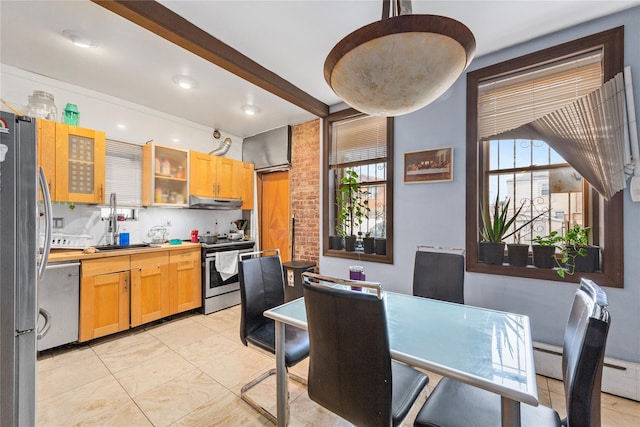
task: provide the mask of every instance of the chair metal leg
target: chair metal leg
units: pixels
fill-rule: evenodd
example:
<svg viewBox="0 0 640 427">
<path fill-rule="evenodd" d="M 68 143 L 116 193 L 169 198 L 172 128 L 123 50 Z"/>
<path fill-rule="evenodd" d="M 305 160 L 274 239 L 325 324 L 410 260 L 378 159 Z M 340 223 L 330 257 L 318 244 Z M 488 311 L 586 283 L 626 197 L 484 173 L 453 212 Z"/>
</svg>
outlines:
<svg viewBox="0 0 640 427">
<path fill-rule="evenodd" d="M 276 368 L 269 370 L 252 380 L 241 388 L 241 399 L 248 403 L 248 404 L 274 424 L 277 424 L 277 417 L 261 405 L 251 397 L 249 396 L 247 392 L 258 384 L 271 376 L 276 374 Z M 287 369 L 287 378 L 295 381 L 306 387 L 307 385 L 307 380 L 293 373 L 289 373 Z M 289 412 L 289 400 L 287 395 L 286 407 L 287 419 Z"/>
<path fill-rule="evenodd" d="M 276 424 L 277 420 L 276 416 L 263 407 L 246 393 L 255 386 L 272 375 L 276 375 L 276 368 L 269 370 L 252 380 L 241 388 L 241 399 L 243 400 L 268 419 L 274 424 Z"/>
</svg>

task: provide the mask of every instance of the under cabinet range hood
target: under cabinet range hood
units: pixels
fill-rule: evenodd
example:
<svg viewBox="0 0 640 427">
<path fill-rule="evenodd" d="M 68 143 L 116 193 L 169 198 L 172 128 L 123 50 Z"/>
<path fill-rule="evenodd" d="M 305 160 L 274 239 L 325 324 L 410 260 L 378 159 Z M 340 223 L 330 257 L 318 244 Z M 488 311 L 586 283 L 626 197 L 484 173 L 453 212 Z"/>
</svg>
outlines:
<svg viewBox="0 0 640 427">
<path fill-rule="evenodd" d="M 259 134 L 245 138 L 242 145 L 243 161 L 254 164 L 255 170 L 286 168 L 290 167 L 291 161 L 291 126 L 284 126 Z"/>
<path fill-rule="evenodd" d="M 241 199 L 213 198 L 205 198 L 191 195 L 189 198 L 189 207 L 196 209 L 224 210 L 241 209 L 243 202 Z"/>
</svg>

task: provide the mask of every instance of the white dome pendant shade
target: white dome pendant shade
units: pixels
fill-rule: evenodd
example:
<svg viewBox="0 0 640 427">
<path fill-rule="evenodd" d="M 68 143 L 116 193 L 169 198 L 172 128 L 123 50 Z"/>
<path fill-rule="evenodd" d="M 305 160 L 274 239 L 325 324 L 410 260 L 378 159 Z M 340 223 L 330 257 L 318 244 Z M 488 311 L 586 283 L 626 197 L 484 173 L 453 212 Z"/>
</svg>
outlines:
<svg viewBox="0 0 640 427">
<path fill-rule="evenodd" d="M 346 36 L 331 50 L 324 64 L 324 78 L 337 95 L 353 108 L 370 115 L 395 116 L 412 112 L 425 106 L 440 96 L 456 81 L 472 60 L 476 48 L 475 37 L 464 24 L 449 18 L 433 15 L 412 15 L 406 14 L 383 19 L 365 26 Z"/>
</svg>

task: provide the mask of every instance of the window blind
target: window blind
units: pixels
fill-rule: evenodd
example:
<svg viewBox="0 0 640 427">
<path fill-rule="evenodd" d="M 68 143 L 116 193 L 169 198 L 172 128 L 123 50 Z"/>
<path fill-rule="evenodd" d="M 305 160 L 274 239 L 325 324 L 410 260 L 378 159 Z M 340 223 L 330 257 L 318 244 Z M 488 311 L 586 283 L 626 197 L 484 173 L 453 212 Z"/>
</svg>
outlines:
<svg viewBox="0 0 640 427">
<path fill-rule="evenodd" d="M 549 113 L 538 119 L 512 130 L 496 135 L 494 139 L 538 139 L 546 142 L 592 185 L 604 198 L 609 199 L 627 185 L 625 171 L 633 168 L 631 156 L 631 140 L 627 118 L 627 100 L 625 94 L 625 84 L 623 73 L 619 73 L 612 79 L 592 92 L 563 107 Z"/>
<path fill-rule="evenodd" d="M 345 121 L 337 122 L 332 125 L 333 139 L 333 143 L 330 152 L 329 165 L 334 166 L 355 163 L 362 163 L 377 159 L 386 159 L 387 155 L 387 117 L 367 116 Z"/>
<path fill-rule="evenodd" d="M 138 145 L 121 142 L 107 139 L 106 144 L 106 195 L 116 192 L 118 206 L 138 207 L 142 206 L 141 195 L 142 161 L 142 147 Z"/>
<path fill-rule="evenodd" d="M 602 85 L 602 50 L 591 52 L 503 77 L 484 82 L 478 86 L 478 134 L 480 139 L 487 139 L 491 136 L 516 128 L 526 123 L 531 122 L 568 104 L 585 95 L 589 94 Z"/>
</svg>

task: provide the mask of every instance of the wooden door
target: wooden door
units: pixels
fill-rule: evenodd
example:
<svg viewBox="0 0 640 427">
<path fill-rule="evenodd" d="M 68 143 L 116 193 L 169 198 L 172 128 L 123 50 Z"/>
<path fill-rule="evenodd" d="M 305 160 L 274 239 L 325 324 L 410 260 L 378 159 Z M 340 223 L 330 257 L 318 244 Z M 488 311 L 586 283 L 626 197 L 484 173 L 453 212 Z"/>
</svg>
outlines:
<svg viewBox="0 0 640 427">
<path fill-rule="evenodd" d="M 80 330 L 79 341 L 85 341 L 129 329 L 129 271 L 92 276 L 82 279 L 80 317 Z"/>
<path fill-rule="evenodd" d="M 260 175 L 259 202 L 260 246 L 261 250 L 279 248 L 281 254 L 282 262 L 286 262 L 291 260 L 291 247 L 290 208 L 289 171 L 279 171 L 277 172 L 265 173 Z"/>
<path fill-rule="evenodd" d="M 169 302 L 169 252 L 157 253 L 131 255 L 131 326 L 133 327 L 159 319 L 170 315 Z"/>
<path fill-rule="evenodd" d="M 190 194 L 193 195 L 203 197 L 214 197 L 214 176 L 215 170 L 214 161 L 215 157 L 207 154 L 191 151 L 190 154 Z"/>
<path fill-rule="evenodd" d="M 186 250 L 175 250 L 170 253 L 169 275 L 170 301 L 170 314 L 173 314 L 200 307 L 202 303 L 201 260 L 200 249 L 188 249 Z"/>
</svg>

